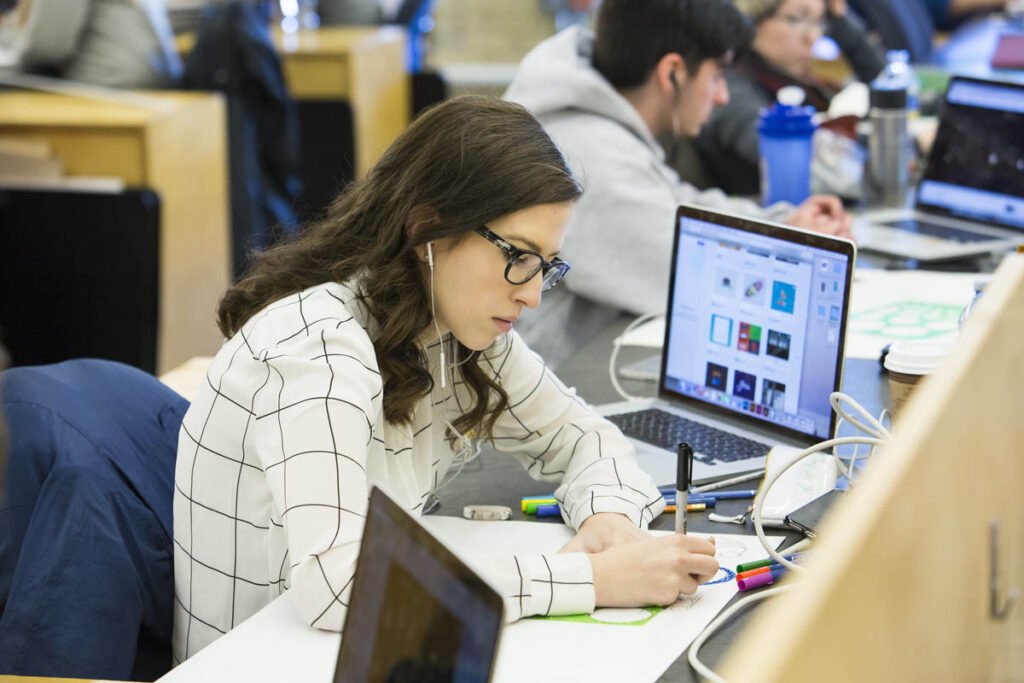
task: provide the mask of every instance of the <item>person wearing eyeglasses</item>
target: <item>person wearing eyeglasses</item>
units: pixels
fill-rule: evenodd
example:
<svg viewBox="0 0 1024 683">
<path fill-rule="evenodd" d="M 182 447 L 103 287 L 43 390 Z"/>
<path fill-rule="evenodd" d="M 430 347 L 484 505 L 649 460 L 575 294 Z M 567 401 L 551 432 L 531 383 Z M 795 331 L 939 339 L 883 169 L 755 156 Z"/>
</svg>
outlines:
<svg viewBox="0 0 1024 683">
<path fill-rule="evenodd" d="M 665 502 L 649 476 L 637 467 L 629 441 L 560 382 L 513 329 L 523 311 L 539 305 L 543 293 L 572 271 L 558 256 L 569 217 L 582 190 L 537 120 L 519 105 L 471 96 L 442 103 L 420 116 L 392 145 L 365 178 L 353 182 L 298 239 L 257 254 L 249 273 L 226 292 L 216 317 L 226 339 L 181 425 L 174 496 L 175 588 L 174 657 L 181 663 L 288 589 L 304 619 L 316 629 L 342 629 L 371 486 L 378 485 L 414 514 L 421 514 L 431 498 L 486 440 L 504 457 L 515 458 L 533 478 L 551 482 L 565 522 L 578 531 L 562 552 L 479 559 L 504 596 L 508 617 L 589 612 L 596 607 L 671 603 L 717 572 L 713 542 L 683 535 L 654 538 L 646 525 L 663 510 Z"/>
<path fill-rule="evenodd" d="M 756 126 L 760 109 L 774 102 L 778 91 L 785 86 L 796 85 L 805 92 L 805 103 L 825 112 L 842 85 L 816 77 L 812 71 L 812 47 L 824 34 L 833 38 L 849 62 L 857 79 L 870 82 L 885 65 L 881 51 L 871 43 L 863 26 L 848 10 L 846 0 L 733 0 L 734 5 L 751 20 L 756 30 L 751 47 L 726 74 L 730 95 L 730 102 L 714 112 L 700 137 L 692 142 L 699 160 L 679 158 L 674 165 L 684 178 L 706 174 L 713 185 L 735 194 L 757 194 L 760 190 L 759 148 Z M 704 169 L 694 168 L 701 163 Z"/>
</svg>

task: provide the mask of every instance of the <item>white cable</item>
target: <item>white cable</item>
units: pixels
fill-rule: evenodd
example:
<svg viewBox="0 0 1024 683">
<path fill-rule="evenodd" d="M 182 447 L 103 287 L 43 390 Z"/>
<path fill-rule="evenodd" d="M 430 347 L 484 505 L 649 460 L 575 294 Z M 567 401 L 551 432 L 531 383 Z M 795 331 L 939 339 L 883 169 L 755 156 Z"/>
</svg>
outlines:
<svg viewBox="0 0 1024 683">
<path fill-rule="evenodd" d="M 711 635 L 716 631 L 729 619 L 740 610 L 753 603 L 790 590 L 795 586 L 785 585 L 761 590 L 736 602 L 718 616 L 700 633 L 690 646 L 688 652 L 688 662 L 697 673 L 706 679 L 720 683 L 726 683 L 724 679 L 698 659 L 698 654 L 700 649 Z"/>
<path fill-rule="evenodd" d="M 886 440 L 870 437 L 839 437 L 818 443 L 794 455 L 770 476 L 766 477 L 754 501 L 754 508 L 751 519 L 754 525 L 754 529 L 762 545 L 775 562 L 779 563 L 788 568 L 803 571 L 802 567 L 784 558 L 769 542 L 764 532 L 761 516 L 764 501 L 770 488 L 788 469 L 807 456 L 840 445 L 858 443 L 865 443 L 875 445 L 884 445 Z"/>
<path fill-rule="evenodd" d="M 481 443 L 475 443 L 468 437 L 455 428 L 444 414 L 444 408 L 442 404 L 442 418 L 446 427 L 456 438 L 462 442 L 461 447 L 453 455 L 453 459 L 449 466 L 448 470 L 442 480 L 433 490 L 435 494 L 454 480 L 461 472 L 467 463 L 476 459 L 481 451 Z M 438 340 L 442 396 L 446 385 L 446 376 L 451 372 L 454 393 L 454 369 L 471 358 L 472 354 L 461 362 L 450 367 L 446 365 L 444 340 L 437 322 L 434 292 L 434 262 L 432 250 L 432 243 L 428 242 L 426 246 L 428 263 L 430 271 L 430 300 L 432 320 Z M 451 475 L 451 468 L 457 465 L 455 472 Z"/>
<path fill-rule="evenodd" d="M 434 283 L 434 265 L 431 242 L 427 242 L 426 246 L 427 252 L 427 256 L 430 272 L 430 300 L 432 320 L 433 325 L 437 334 L 440 356 L 441 389 L 445 389 L 447 371 L 445 361 L 444 345 L 442 335 L 438 326 L 435 306 Z"/>
<path fill-rule="evenodd" d="M 617 393 L 625 400 L 630 401 L 642 400 L 646 397 L 641 397 L 630 394 L 624 390 L 618 380 L 615 367 L 618 354 L 622 345 L 620 340 L 639 325 L 650 320 L 663 316 L 663 313 L 649 313 L 640 316 L 630 323 L 613 343 L 613 347 L 609 362 L 609 376 L 612 384 Z"/>
<path fill-rule="evenodd" d="M 888 438 L 892 435 L 885 427 L 853 398 L 841 392 L 831 392 L 829 399 L 831 406 L 839 416 L 859 430 L 877 438 Z M 844 402 L 848 403 L 856 412 L 870 423 L 870 427 L 864 425 L 853 415 L 844 410 L 843 406 Z M 882 420 L 888 413 L 884 409 L 880 417 Z"/>
<path fill-rule="evenodd" d="M 868 436 L 884 440 L 891 437 L 891 433 L 883 424 L 889 412 L 884 409 L 877 419 L 870 414 L 855 400 L 847 395 L 840 392 L 833 392 L 830 396 L 830 403 L 835 411 L 841 417 L 837 423 L 836 433 L 845 422 L 850 423 L 853 427 Z M 850 481 L 851 486 L 855 486 L 857 482 L 854 476 L 860 455 L 860 446 L 863 444 L 859 442 L 854 445 L 854 450 L 851 456 L 840 455 L 837 451 L 833 451 L 837 467 L 842 475 Z M 844 402 L 850 405 L 853 410 L 867 421 L 870 425 L 866 425 L 855 416 L 850 414 L 843 406 Z M 873 444 L 866 457 L 869 461 L 873 456 L 876 448 Z M 844 459 L 849 460 L 849 465 L 844 467 Z"/>
<path fill-rule="evenodd" d="M 892 434 L 882 424 L 887 414 L 884 410 L 878 419 L 874 418 L 855 400 L 840 392 L 833 392 L 830 396 L 830 404 L 840 417 L 836 428 L 845 420 L 867 436 L 836 437 L 816 444 L 794 455 L 764 480 L 754 500 L 752 516 L 755 532 L 760 542 L 773 560 L 787 568 L 802 572 L 804 568 L 788 560 L 770 544 L 765 534 L 761 518 L 763 504 L 769 490 L 787 470 L 809 455 L 831 449 L 839 467 L 851 480 L 858 454 L 856 448 L 852 457 L 849 470 L 844 470 L 841 458 L 833 447 L 848 444 L 868 444 L 872 447 L 866 457 L 870 458 L 876 448 L 887 443 Z M 724 679 L 700 661 L 698 657 L 699 649 L 720 626 L 739 610 L 752 603 L 791 589 L 792 584 L 759 591 L 738 601 L 712 621 L 691 644 L 688 654 L 688 662 L 698 674 L 709 680 L 724 683 Z M 806 547 L 810 539 L 804 539 L 786 549 L 787 554 Z M 844 408 L 845 403 L 869 424 L 863 422 Z"/>
</svg>

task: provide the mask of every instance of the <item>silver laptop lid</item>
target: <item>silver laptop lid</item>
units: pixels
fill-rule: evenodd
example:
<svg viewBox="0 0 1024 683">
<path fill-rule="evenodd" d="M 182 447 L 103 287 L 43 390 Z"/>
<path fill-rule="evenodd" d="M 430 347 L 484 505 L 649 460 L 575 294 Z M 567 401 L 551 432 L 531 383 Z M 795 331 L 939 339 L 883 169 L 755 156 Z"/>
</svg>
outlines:
<svg viewBox="0 0 1024 683">
<path fill-rule="evenodd" d="M 925 211 L 966 218 L 1003 227 L 1024 230 L 1024 85 L 955 76 L 948 86 L 939 127 L 917 195 L 917 207 Z"/>
<path fill-rule="evenodd" d="M 683 205 L 678 208 L 659 392 L 661 397 L 735 416 L 753 426 L 811 443 L 833 436 L 836 417 L 829 406 L 829 393 L 840 389 L 850 289 L 856 252 L 852 242 L 775 224 Z"/>
</svg>

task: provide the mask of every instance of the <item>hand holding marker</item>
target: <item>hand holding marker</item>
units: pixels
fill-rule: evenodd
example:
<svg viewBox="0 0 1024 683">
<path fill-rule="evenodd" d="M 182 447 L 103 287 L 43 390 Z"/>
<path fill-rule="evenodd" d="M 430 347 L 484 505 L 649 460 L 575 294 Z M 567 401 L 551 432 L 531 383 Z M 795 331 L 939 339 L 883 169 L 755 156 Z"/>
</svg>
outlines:
<svg viewBox="0 0 1024 683">
<path fill-rule="evenodd" d="M 686 526 L 687 498 L 689 488 L 692 482 L 693 454 L 692 446 L 684 442 L 680 442 L 677 449 L 677 472 L 676 485 L 675 532 L 686 534 Z"/>
</svg>

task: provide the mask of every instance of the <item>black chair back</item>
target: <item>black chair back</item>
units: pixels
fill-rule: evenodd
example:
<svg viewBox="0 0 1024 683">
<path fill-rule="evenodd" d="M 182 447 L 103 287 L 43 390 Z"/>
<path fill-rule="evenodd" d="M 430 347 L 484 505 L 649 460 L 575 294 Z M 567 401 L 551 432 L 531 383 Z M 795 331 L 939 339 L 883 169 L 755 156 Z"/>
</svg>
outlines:
<svg viewBox="0 0 1024 683">
<path fill-rule="evenodd" d="M 56 190 L 0 189 L 0 333 L 11 357 L 12 365 L 40 365 L 86 356 L 119 361 L 153 374 L 156 368 L 158 323 L 160 236 L 160 201 L 152 190 L 136 189 L 110 193 Z"/>
</svg>

